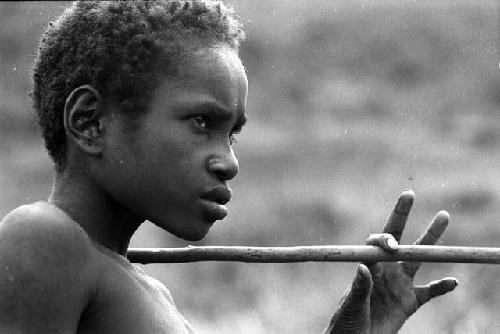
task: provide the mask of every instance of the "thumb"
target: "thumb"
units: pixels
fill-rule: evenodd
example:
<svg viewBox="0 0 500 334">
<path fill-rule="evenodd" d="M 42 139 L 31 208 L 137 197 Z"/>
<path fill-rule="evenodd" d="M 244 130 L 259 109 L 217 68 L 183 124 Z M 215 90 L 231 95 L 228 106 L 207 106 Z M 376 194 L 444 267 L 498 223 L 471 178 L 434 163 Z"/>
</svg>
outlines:
<svg viewBox="0 0 500 334">
<path fill-rule="evenodd" d="M 370 293 L 372 286 L 372 279 L 371 274 L 369 270 L 366 265 L 360 264 L 357 269 L 357 273 L 353 282 L 351 288 L 345 298 L 344 302 L 342 306 L 348 311 L 357 313 L 363 310 L 367 310 L 369 314 Z"/>
<path fill-rule="evenodd" d="M 370 294 L 372 286 L 372 281 L 369 269 L 365 265 L 361 264 L 358 267 L 356 275 L 351 287 L 343 298 L 337 311 L 332 319 L 331 325 L 331 329 L 328 333 L 334 334 L 347 333 L 370 333 L 371 322 L 370 321 Z"/>
</svg>

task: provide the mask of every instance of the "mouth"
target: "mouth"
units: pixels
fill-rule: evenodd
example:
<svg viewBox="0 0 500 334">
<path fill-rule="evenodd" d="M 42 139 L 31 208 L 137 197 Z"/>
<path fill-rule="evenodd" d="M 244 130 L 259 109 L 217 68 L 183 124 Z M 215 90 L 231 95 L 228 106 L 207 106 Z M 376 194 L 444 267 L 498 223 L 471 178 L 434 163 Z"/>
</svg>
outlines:
<svg viewBox="0 0 500 334">
<path fill-rule="evenodd" d="M 228 211 L 225 205 L 228 203 L 231 197 L 231 191 L 229 188 L 222 186 L 213 189 L 207 192 L 201 196 L 201 201 L 207 214 L 207 218 L 212 221 L 224 219 L 227 215 Z"/>
</svg>

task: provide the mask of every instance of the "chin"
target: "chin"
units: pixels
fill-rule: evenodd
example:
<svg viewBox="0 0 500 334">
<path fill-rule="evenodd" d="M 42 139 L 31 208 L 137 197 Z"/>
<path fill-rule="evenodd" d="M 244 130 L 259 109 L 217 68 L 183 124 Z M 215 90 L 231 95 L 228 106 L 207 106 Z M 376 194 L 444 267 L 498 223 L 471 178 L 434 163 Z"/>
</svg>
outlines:
<svg viewBox="0 0 500 334">
<path fill-rule="evenodd" d="M 185 240 L 190 241 L 199 241 L 203 239 L 207 234 L 206 232 L 205 234 L 199 235 L 176 235 L 179 237 Z"/>
<path fill-rule="evenodd" d="M 183 225 L 183 226 L 179 228 L 175 228 L 179 226 L 178 224 L 174 224 L 173 223 L 174 227 L 173 229 L 171 224 L 162 224 L 158 222 L 153 222 L 154 224 L 179 238 L 189 241 L 198 241 L 203 239 L 208 233 L 213 223 L 203 222 L 203 223 Z"/>
<path fill-rule="evenodd" d="M 188 241 L 198 241 L 203 239 L 208 233 L 209 232 L 209 228 L 205 228 L 207 229 L 194 230 L 186 231 L 171 231 L 171 233 L 178 237 Z"/>
</svg>

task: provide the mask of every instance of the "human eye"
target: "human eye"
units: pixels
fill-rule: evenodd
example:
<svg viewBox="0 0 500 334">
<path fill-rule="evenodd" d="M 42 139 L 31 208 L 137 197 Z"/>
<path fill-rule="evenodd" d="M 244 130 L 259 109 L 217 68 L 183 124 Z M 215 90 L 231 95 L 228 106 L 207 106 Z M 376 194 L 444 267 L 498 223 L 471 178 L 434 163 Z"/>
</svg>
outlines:
<svg viewBox="0 0 500 334">
<path fill-rule="evenodd" d="M 201 115 L 198 115 L 190 117 L 190 120 L 194 125 L 196 127 L 199 129 L 204 130 L 208 130 L 209 128 L 209 121 L 208 117 Z"/>
<path fill-rule="evenodd" d="M 229 142 L 231 146 L 232 145 L 238 142 L 237 141 L 235 134 L 230 134 L 229 138 Z"/>
<path fill-rule="evenodd" d="M 236 144 L 238 141 L 237 142 L 237 137 L 240 133 L 239 129 L 238 131 L 231 131 L 229 135 L 229 141 L 230 145 Z"/>
</svg>

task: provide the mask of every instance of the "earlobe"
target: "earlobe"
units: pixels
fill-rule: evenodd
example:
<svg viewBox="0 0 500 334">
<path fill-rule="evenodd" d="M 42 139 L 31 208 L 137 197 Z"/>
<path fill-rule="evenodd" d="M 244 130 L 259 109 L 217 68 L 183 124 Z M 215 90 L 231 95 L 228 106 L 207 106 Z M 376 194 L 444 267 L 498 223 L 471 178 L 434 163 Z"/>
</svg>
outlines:
<svg viewBox="0 0 500 334">
<path fill-rule="evenodd" d="M 64 125 L 67 137 L 71 140 L 84 152 L 91 155 L 100 155 L 102 152 L 102 136 L 104 132 L 104 124 L 102 119 L 103 113 L 103 101 L 99 91 L 90 85 L 84 85 L 73 90 L 66 100 L 64 112 Z"/>
</svg>

